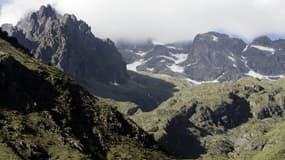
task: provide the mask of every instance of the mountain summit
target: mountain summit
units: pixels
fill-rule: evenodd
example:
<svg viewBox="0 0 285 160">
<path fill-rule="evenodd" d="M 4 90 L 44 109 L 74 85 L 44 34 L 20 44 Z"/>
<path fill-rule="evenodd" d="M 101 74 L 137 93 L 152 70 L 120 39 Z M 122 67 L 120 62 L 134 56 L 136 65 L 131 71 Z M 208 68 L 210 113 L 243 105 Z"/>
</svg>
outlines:
<svg viewBox="0 0 285 160">
<path fill-rule="evenodd" d="M 131 42 L 119 42 L 118 47 L 128 65 L 127 64 L 129 70 L 140 71 L 145 71 L 162 74 L 168 74 L 172 76 L 179 77 L 195 83 L 212 82 L 218 82 L 230 80 L 236 80 L 246 76 L 250 76 L 261 79 L 276 79 L 284 76 L 285 72 L 285 48 L 284 50 L 285 40 L 271 40 L 269 37 L 265 36 L 258 37 L 249 44 L 245 43 L 242 39 L 234 38 L 228 35 L 215 32 L 207 32 L 196 36 L 192 42 L 166 44 L 149 42 L 135 44 Z"/>
<path fill-rule="evenodd" d="M 57 13 L 55 9 L 49 6 L 43 6 L 37 11 L 30 14 L 18 22 L 16 26 L 5 24 L 1 27 L 7 32 L 18 39 L 19 43 L 29 49 L 35 57 L 45 62 L 55 65 L 73 78 L 82 86 L 94 95 L 105 98 L 109 98 L 121 101 L 128 101 L 135 102 L 143 110 L 150 110 L 171 96 L 173 91 L 174 85 L 166 82 L 127 71 L 125 62 L 114 44 L 110 39 L 103 40 L 94 36 L 90 27 L 84 22 L 78 19 L 73 15 L 67 14 L 61 15 Z"/>
<path fill-rule="evenodd" d="M 92 34 L 91 29 L 84 21 L 79 20 L 73 15 L 68 14 L 60 15 L 49 5 L 43 6 L 38 11 L 31 13 L 23 19 L 14 27 L 5 23 L 2 27 L 5 31 L 9 32 L 9 35 L 17 37 L 20 43 L 29 49 L 35 56 L 43 61 L 52 63 L 60 68 L 66 73 L 72 76 L 80 83 L 88 84 L 97 81 L 105 83 L 124 83 L 128 78 L 125 63 L 111 40 L 102 40 L 96 37 Z"/>
</svg>

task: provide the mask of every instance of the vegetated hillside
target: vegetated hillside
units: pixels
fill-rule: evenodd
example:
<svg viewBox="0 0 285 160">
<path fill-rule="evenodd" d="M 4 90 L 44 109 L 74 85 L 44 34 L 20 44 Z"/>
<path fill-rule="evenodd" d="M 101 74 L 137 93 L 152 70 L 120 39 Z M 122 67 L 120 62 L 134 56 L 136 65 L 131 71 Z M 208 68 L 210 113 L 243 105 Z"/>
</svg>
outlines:
<svg viewBox="0 0 285 160">
<path fill-rule="evenodd" d="M 127 119 L 108 104 L 92 96 L 59 70 L 55 67 L 44 64 L 26 54 L 21 53 L 20 49 L 16 49 L 4 40 L 0 39 L 0 155 L 1 159 L 29 159 L 33 160 L 48 159 L 72 159 L 76 160 L 83 159 L 168 159 L 154 140 L 146 133 L 131 121 Z M 15 40 L 12 44 L 16 46 L 18 45 Z"/>
<path fill-rule="evenodd" d="M 61 15 L 53 8 L 49 5 L 42 7 L 38 10 L 29 14 L 24 18 L 20 20 L 16 26 L 6 24 L 2 25 L 3 29 L 18 39 L 20 44 L 29 49 L 34 56 L 42 61 L 55 65 L 69 75 L 92 94 L 98 96 L 105 98 L 111 98 L 120 101 L 131 101 L 137 104 L 139 108 L 145 111 L 151 111 L 162 102 L 172 96 L 173 89 L 173 85 L 160 80 L 147 77 L 131 72 L 127 73 L 126 65 L 116 47 L 110 39 L 104 40 L 94 36 L 89 25 L 75 16 L 70 14 Z"/>
<path fill-rule="evenodd" d="M 219 160 L 224 159 L 237 159 L 276 160 L 285 159 L 285 116 L 285 79 L 275 80 L 277 81 L 260 80 L 252 78 L 246 78 L 236 81 L 231 81 L 220 83 L 216 83 L 197 85 L 192 85 L 185 81 L 175 79 L 165 75 L 153 75 L 170 82 L 174 83 L 179 91 L 175 93 L 173 97 L 163 103 L 152 112 L 138 112 L 130 117 L 147 131 L 155 136 L 162 146 L 177 157 L 184 158 L 204 159 L 207 160 L 215 159 Z"/>
</svg>

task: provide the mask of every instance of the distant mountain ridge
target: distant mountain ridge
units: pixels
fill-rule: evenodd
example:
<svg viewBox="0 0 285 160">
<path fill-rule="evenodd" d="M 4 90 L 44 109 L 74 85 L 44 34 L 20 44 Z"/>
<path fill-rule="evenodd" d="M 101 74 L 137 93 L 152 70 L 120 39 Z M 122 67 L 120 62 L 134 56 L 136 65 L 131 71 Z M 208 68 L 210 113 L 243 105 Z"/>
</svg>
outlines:
<svg viewBox="0 0 285 160">
<path fill-rule="evenodd" d="M 182 45 L 179 43 L 165 44 L 152 42 L 151 40 L 137 44 L 130 42 L 118 42 L 117 45 L 125 60 L 128 64 L 128 69 L 136 71 L 145 71 L 162 74 L 168 74 L 173 76 L 182 78 L 194 83 L 215 82 L 230 80 L 236 80 L 246 76 L 252 76 L 261 79 L 274 79 L 282 77 L 285 73 L 285 40 L 281 39 L 277 40 L 272 40 L 266 36 L 262 36 L 255 39 L 249 44 L 245 43 L 242 39 L 237 38 L 233 38 L 225 34 L 214 32 L 207 32 L 209 33 L 200 34 L 195 37 L 193 41 L 186 42 Z"/>
</svg>

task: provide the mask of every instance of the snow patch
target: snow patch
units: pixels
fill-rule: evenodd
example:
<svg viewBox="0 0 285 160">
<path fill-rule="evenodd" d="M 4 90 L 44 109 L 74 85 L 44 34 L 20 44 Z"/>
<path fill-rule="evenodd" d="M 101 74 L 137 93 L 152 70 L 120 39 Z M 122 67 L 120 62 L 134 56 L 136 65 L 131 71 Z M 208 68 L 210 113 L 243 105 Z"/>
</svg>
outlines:
<svg viewBox="0 0 285 160">
<path fill-rule="evenodd" d="M 166 66 L 172 71 L 178 73 L 183 73 L 184 71 L 184 67 L 179 66 L 175 64 L 174 64 L 170 66 Z"/>
<path fill-rule="evenodd" d="M 177 60 L 172 57 L 165 56 L 161 55 L 163 56 L 158 56 L 158 58 L 164 58 L 174 62 Z"/>
<path fill-rule="evenodd" d="M 189 55 L 184 53 L 176 54 L 172 54 L 174 53 L 170 54 L 176 58 L 175 62 L 174 60 L 175 64 L 178 64 L 187 60 L 188 56 Z"/>
<path fill-rule="evenodd" d="M 149 52 L 138 51 L 140 52 L 136 52 L 135 54 L 136 54 L 143 57 L 144 56 Z"/>
<path fill-rule="evenodd" d="M 186 80 L 194 84 L 198 85 L 203 84 L 203 82 L 190 79 L 191 78 L 187 78 Z"/>
<path fill-rule="evenodd" d="M 263 51 L 270 52 L 273 56 L 275 53 L 275 49 L 273 48 L 263 46 L 257 45 L 251 45 L 250 47 L 256 48 L 257 49 Z"/>
<path fill-rule="evenodd" d="M 216 36 L 212 35 L 211 38 L 212 36 L 212 40 L 217 42 L 219 38 Z"/>
<path fill-rule="evenodd" d="M 168 49 L 178 49 L 174 46 L 167 46 Z"/>
<path fill-rule="evenodd" d="M 184 53 L 178 54 L 170 53 L 172 57 L 168 56 L 163 56 L 165 55 L 159 56 L 157 57 L 162 58 L 164 58 L 174 62 L 176 64 L 178 64 L 185 61 L 186 59 L 187 61 L 188 56 L 189 55 Z"/>
<path fill-rule="evenodd" d="M 186 59 L 187 61 L 188 55 L 189 54 L 180 53 L 182 54 L 177 54 L 171 53 L 171 56 L 173 56 L 173 57 L 167 57 L 169 60 L 174 61 L 174 62 L 175 63 L 170 66 L 166 66 L 172 71 L 178 73 L 183 73 L 185 69 L 183 69 L 185 68 L 178 65 L 178 64 L 185 61 Z M 174 56 L 175 58 L 173 58 Z"/>
<path fill-rule="evenodd" d="M 194 66 L 195 65 L 199 63 L 199 61 L 195 61 L 194 63 L 187 64 L 186 67 Z"/>
<path fill-rule="evenodd" d="M 248 45 L 243 49 L 242 53 L 243 51 L 243 53 L 247 51 L 249 46 Z"/>
<path fill-rule="evenodd" d="M 186 80 L 192 83 L 197 85 L 209 83 L 219 83 L 219 81 L 225 74 L 226 73 L 222 73 L 218 78 L 212 81 L 198 81 L 188 78 Z"/>
<path fill-rule="evenodd" d="M 127 70 L 129 70 L 137 72 L 137 67 L 151 60 L 153 58 L 150 58 L 146 60 L 142 59 L 141 59 L 130 64 L 127 64 Z"/>
<path fill-rule="evenodd" d="M 236 62 L 236 59 L 234 57 L 230 56 L 228 56 L 228 60 L 229 58 L 232 62 Z"/>
<path fill-rule="evenodd" d="M 163 45 L 161 46 L 165 45 L 165 43 L 156 41 L 152 41 L 152 44 L 155 45 Z"/>
<path fill-rule="evenodd" d="M 265 76 L 252 70 L 249 71 L 249 72 L 244 75 L 247 75 L 255 78 L 264 79 L 265 79 Z"/>
<path fill-rule="evenodd" d="M 153 49 L 152 49 L 148 51 L 140 51 L 134 53 L 142 57 L 153 51 Z"/>
<path fill-rule="evenodd" d="M 116 82 L 115 82 L 110 83 L 114 86 L 119 86 L 120 84 Z"/>
<path fill-rule="evenodd" d="M 274 79 L 282 78 L 285 76 L 283 75 L 274 75 L 272 76 L 264 75 L 254 71 L 255 70 L 250 70 L 249 72 L 245 74 L 245 75 L 260 79 L 265 79 L 269 80 Z"/>
<path fill-rule="evenodd" d="M 147 71 L 153 72 L 154 70 L 154 68 L 146 68 Z"/>
<path fill-rule="evenodd" d="M 142 59 L 139 60 L 134 62 L 130 64 L 127 64 L 127 70 L 129 70 L 137 72 L 137 69 L 136 68 L 144 63 L 144 60 Z"/>
</svg>

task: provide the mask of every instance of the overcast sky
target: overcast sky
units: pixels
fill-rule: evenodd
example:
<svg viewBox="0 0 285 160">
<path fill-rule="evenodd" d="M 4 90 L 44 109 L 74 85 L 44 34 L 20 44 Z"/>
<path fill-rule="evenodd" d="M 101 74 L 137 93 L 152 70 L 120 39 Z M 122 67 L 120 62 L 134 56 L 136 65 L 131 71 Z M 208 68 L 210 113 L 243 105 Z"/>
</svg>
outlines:
<svg viewBox="0 0 285 160">
<path fill-rule="evenodd" d="M 192 39 L 196 34 L 211 31 L 216 31 L 223 32 L 249 39 L 265 34 L 285 35 L 285 0 L 0 0 L 1 5 L 0 18 L 0 23 L 15 23 L 26 13 L 36 9 L 41 5 L 50 3 L 61 13 L 74 13 L 80 19 L 84 20 L 92 26 L 92 30 L 94 34 L 102 38 L 109 37 L 112 39 L 126 38 L 131 39 L 153 38 L 159 41 L 166 42 L 185 40 Z"/>
</svg>

